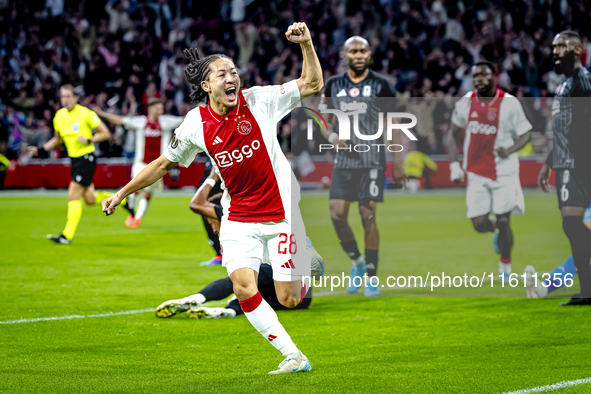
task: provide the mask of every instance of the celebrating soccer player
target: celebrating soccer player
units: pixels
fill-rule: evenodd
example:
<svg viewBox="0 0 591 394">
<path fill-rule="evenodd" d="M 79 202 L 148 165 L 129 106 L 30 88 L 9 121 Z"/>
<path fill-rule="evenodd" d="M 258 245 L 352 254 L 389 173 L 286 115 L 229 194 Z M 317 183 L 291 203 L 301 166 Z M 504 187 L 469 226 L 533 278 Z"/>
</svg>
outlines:
<svg viewBox="0 0 591 394">
<path fill-rule="evenodd" d="M 87 205 L 94 205 L 97 198 L 94 187 L 93 178 L 97 163 L 94 153 L 94 144 L 108 139 L 110 133 L 95 112 L 78 104 L 78 100 L 81 92 L 70 85 L 63 85 L 60 90 L 60 98 L 63 108 L 58 111 L 54 118 L 54 128 L 56 132 L 55 136 L 45 143 L 40 150 L 49 151 L 64 143 L 71 160 L 71 175 L 73 180 L 69 183 L 68 194 L 68 203 L 67 222 L 62 234 L 55 236 L 47 235 L 51 241 L 61 244 L 71 244 L 82 215 L 82 205 L 80 199 L 82 197 Z M 29 151 L 33 154 L 40 154 L 36 147 L 29 147 Z"/>
<path fill-rule="evenodd" d="M 330 211 L 333 224 L 342 247 L 352 261 L 351 277 L 347 289 L 349 293 L 356 293 L 363 282 L 358 278 L 367 274 L 371 278 L 377 275 L 379 239 L 376 217 L 377 203 L 383 201 L 386 164 L 386 148 L 374 146 L 368 150 L 351 148 L 366 142 L 353 133 L 350 140 L 340 140 L 338 134 L 331 130 L 323 130 L 324 135 L 335 147 L 336 152 L 333 164 L 333 171 L 330 189 Z M 353 118 L 359 114 L 359 104 L 368 109 L 363 122 L 359 122 L 359 132 L 364 135 L 374 135 L 379 127 L 379 119 L 377 115 L 380 111 L 386 112 L 393 99 L 387 102 L 385 98 L 395 97 L 395 89 L 387 79 L 369 69 L 371 54 L 369 43 L 363 37 L 353 36 L 345 42 L 342 54 L 348 63 L 349 69 L 346 73 L 330 78 L 327 82 L 320 108 L 335 109 L 341 110 Z M 351 202 L 359 201 L 359 212 L 361 216 L 365 235 L 365 257 L 360 252 L 351 227 L 348 222 L 348 215 Z M 393 179 L 399 185 L 406 180 L 401 153 L 394 153 Z M 365 297 L 374 297 L 380 294 L 375 281 L 367 280 L 364 292 Z M 400 144 L 400 129 L 393 132 L 393 144 Z"/>
<path fill-rule="evenodd" d="M 532 126 L 525 116 L 522 106 L 515 97 L 495 87 L 495 69 L 493 64 L 488 62 L 479 62 L 472 67 L 472 76 L 475 90 L 469 92 L 456 103 L 451 118 L 451 132 L 448 139 L 448 149 L 450 157 L 450 180 L 456 183 L 462 182 L 467 171 L 467 190 L 466 194 L 467 216 L 472 222 L 474 229 L 480 233 L 495 232 L 494 241 L 495 251 L 501 255 L 498 265 L 499 274 L 507 279 L 511 272 L 511 253 L 513 245 L 513 234 L 510 224 L 510 215 L 524 215 L 525 204 L 519 177 L 519 162 L 516 152 L 529 142 Z M 463 155 L 463 166 L 458 161 L 458 150 L 457 141 L 465 127 L 465 133 Z M 496 214 L 496 222 L 488 217 L 492 213 Z"/>
<path fill-rule="evenodd" d="M 108 215 L 112 214 L 123 198 L 157 181 L 179 162 L 189 167 L 198 152 L 206 152 L 225 188 L 222 203 L 224 214 L 220 231 L 220 239 L 223 250 L 223 265 L 226 267 L 242 309 L 250 322 L 286 358 L 273 373 L 290 373 L 310 370 L 311 366 L 307 358 L 296 346 L 279 321 L 275 312 L 262 297 L 257 288 L 257 276 L 261 262 L 270 262 L 273 267 L 273 277 L 279 302 L 286 307 L 296 307 L 307 293 L 307 286 L 297 272 L 310 275 L 310 257 L 305 244 L 306 240 L 305 230 L 299 209 L 299 187 L 287 159 L 283 154 L 276 136 L 277 123 L 300 103 L 301 98 L 315 94 L 323 88 L 322 70 L 314 49 L 309 29 L 305 23 L 293 23 L 285 33 L 288 40 L 300 44 L 303 55 L 302 75 L 299 79 L 277 86 L 256 87 L 239 91 L 240 80 L 233 61 L 225 55 L 216 54 L 201 58 L 196 48 L 184 50 L 190 61 L 185 71 L 186 81 L 194 87 L 190 98 L 195 102 L 206 98 L 209 105 L 191 110 L 175 133 L 166 153 L 151 163 L 113 197 L 103 201 L 103 211 Z M 321 267 L 312 267 L 312 274 L 322 271 Z"/>
<path fill-rule="evenodd" d="M 591 108 L 589 101 L 591 94 L 591 73 L 581 65 L 581 56 L 583 52 L 583 45 L 580 35 L 573 31 L 563 31 L 553 39 L 553 52 L 554 68 L 557 73 L 566 75 L 564 81 L 558 86 L 552 107 L 554 142 L 553 148 L 539 174 L 538 182 L 543 191 L 548 192 L 548 180 L 552 168 L 556 171 L 555 180 L 564 231 L 570 242 L 573 257 L 579 279 L 581 292 L 563 305 L 591 305 L 591 231 L 583 222 L 584 211 L 591 203 L 591 139 L 589 115 Z"/>
<path fill-rule="evenodd" d="M 132 169 L 132 177 L 136 177 L 148 164 L 164 153 L 172 137 L 173 130 L 181 124 L 183 117 L 164 115 L 164 106 L 161 100 L 157 98 L 149 98 L 148 103 L 148 116 L 123 117 L 102 111 L 99 107 L 93 108 L 99 116 L 114 124 L 123 125 L 129 129 L 135 131 L 135 154 Z M 162 190 L 162 181 L 160 180 L 142 190 L 143 194 L 137 204 L 130 198 L 137 198 L 135 194 L 130 196 L 128 200 L 130 213 L 124 224 L 129 228 L 136 228 L 140 226 L 143 215 L 146 213 L 155 192 Z"/>
</svg>

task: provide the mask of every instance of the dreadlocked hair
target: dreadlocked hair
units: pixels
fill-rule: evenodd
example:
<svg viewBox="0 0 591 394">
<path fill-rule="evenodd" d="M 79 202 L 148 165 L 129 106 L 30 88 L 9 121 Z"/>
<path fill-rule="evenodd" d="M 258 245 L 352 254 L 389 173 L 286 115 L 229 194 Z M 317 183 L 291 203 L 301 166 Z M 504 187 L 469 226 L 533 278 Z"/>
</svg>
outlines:
<svg viewBox="0 0 591 394">
<path fill-rule="evenodd" d="M 183 52 L 190 61 L 185 70 L 185 77 L 187 82 L 193 86 L 193 90 L 190 96 L 191 102 L 198 102 L 208 97 L 208 93 L 203 90 L 200 83 L 209 77 L 210 70 L 209 67 L 211 63 L 218 59 L 227 59 L 231 60 L 228 56 L 221 54 L 215 54 L 209 55 L 201 59 L 197 48 L 186 48 Z"/>
</svg>

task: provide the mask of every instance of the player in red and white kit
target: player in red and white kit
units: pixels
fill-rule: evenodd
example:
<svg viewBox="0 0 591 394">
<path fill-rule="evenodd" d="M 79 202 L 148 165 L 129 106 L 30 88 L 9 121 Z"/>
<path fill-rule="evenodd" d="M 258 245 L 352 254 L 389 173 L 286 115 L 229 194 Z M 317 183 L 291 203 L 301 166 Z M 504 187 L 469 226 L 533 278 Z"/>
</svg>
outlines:
<svg viewBox="0 0 591 394">
<path fill-rule="evenodd" d="M 305 23 L 293 23 L 286 32 L 287 40 L 300 44 L 303 54 L 302 74 L 299 79 L 277 86 L 256 87 L 239 91 L 240 80 L 233 61 L 225 55 L 215 54 L 201 59 L 196 49 L 184 50 L 190 61 L 185 72 L 186 80 L 193 86 L 192 101 L 208 98 L 208 106 L 192 109 L 176 132 L 166 153 L 150 164 L 133 180 L 115 195 L 102 203 L 104 212 L 109 216 L 124 197 L 160 179 L 179 162 L 188 166 L 199 152 L 205 152 L 210 158 L 224 190 L 222 199 L 223 215 L 219 238 L 223 249 L 223 262 L 233 283 L 234 291 L 249 322 L 286 358 L 273 373 L 287 373 L 311 370 L 310 362 L 296 346 L 279 321 L 275 313 L 257 290 L 257 279 L 260 263 L 272 264 L 276 291 L 279 302 L 286 307 L 296 307 L 306 293 L 307 286 L 301 278 L 311 274 L 310 253 L 306 246 L 305 230 L 299 209 L 299 186 L 276 137 L 278 122 L 296 106 L 302 98 L 319 92 L 323 86 L 322 70 L 313 46 L 310 33 Z"/>
<path fill-rule="evenodd" d="M 481 233 L 495 232 L 494 241 L 495 251 L 501 255 L 499 263 L 499 275 L 503 275 L 507 279 L 511 272 L 511 252 L 513 245 L 513 235 L 510 225 L 510 215 L 524 215 L 525 204 L 519 177 L 519 162 L 515 152 L 522 148 L 529 140 L 532 126 L 526 117 L 520 102 L 514 96 L 495 88 L 495 69 L 493 64 L 488 62 L 479 62 L 472 67 L 472 74 L 475 90 L 468 93 L 456 103 L 451 120 L 452 133 L 448 139 L 448 149 L 450 157 L 450 179 L 457 184 L 464 180 L 464 170 L 467 174 L 467 217 L 471 219 L 475 230 Z M 457 142 L 464 128 L 465 132 L 462 167 L 458 161 L 458 151 Z M 489 214 L 496 214 L 496 221 L 490 219 Z"/>
<path fill-rule="evenodd" d="M 172 138 L 173 131 L 183 122 L 183 117 L 168 115 L 164 115 L 164 106 L 161 100 L 157 98 L 149 98 L 148 103 L 148 115 L 125 117 L 119 116 L 102 111 L 98 106 L 94 109 L 97 114 L 111 123 L 124 126 L 135 132 L 135 154 L 132 169 L 132 178 L 136 177 L 149 163 L 155 160 L 166 151 L 168 145 Z M 135 192 L 133 200 L 128 198 L 130 206 L 135 209 L 135 214 L 129 213 L 125 223 L 128 228 L 138 228 L 142 219 L 147 210 L 155 193 L 162 190 L 162 179 L 148 186 L 138 193 Z M 140 198 L 138 203 L 136 198 Z"/>
</svg>

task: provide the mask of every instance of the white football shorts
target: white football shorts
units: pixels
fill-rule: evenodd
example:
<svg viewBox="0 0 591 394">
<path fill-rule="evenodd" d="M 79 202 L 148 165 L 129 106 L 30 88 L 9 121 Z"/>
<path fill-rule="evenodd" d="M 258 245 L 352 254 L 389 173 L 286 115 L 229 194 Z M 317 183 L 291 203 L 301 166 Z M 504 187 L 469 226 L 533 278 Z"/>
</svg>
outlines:
<svg viewBox="0 0 591 394">
<path fill-rule="evenodd" d="M 306 235 L 304 225 L 298 209 L 297 212 L 292 212 L 291 218 L 280 221 L 260 223 L 231 221 L 223 218 L 220 230 L 220 241 L 222 248 L 223 260 L 222 264 L 227 270 L 229 276 L 236 270 L 242 268 L 250 268 L 257 272 L 261 263 L 272 264 L 273 272 L 273 280 L 281 282 L 290 282 L 299 280 L 304 276 L 310 277 L 311 259 L 306 247 Z"/>
<path fill-rule="evenodd" d="M 520 182 L 519 175 L 503 176 L 499 177 L 495 180 L 478 175 L 474 173 L 468 172 L 466 201 L 467 207 L 467 218 L 472 218 L 493 213 L 498 215 L 510 212 L 514 215 L 524 215 L 525 207 L 524 197 Z"/>
</svg>

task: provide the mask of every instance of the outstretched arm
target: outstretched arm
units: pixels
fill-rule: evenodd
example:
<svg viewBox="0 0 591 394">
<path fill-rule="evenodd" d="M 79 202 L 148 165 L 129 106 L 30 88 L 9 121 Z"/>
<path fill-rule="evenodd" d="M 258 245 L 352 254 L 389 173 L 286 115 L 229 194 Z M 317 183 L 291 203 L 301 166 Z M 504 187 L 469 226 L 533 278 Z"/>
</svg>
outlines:
<svg viewBox="0 0 591 394">
<path fill-rule="evenodd" d="M 313 45 L 310 32 L 305 23 L 299 22 L 291 25 L 285 34 L 289 41 L 300 44 L 302 51 L 303 59 L 302 72 L 301 77 L 296 81 L 302 98 L 313 95 L 319 92 L 324 85 L 321 66 Z"/>
<path fill-rule="evenodd" d="M 111 123 L 117 125 L 123 125 L 124 121 L 123 117 L 103 111 L 100 107 L 97 106 L 93 108 L 93 111 L 102 118 L 105 119 Z"/>
<path fill-rule="evenodd" d="M 125 197 L 150 185 L 162 178 L 171 169 L 178 163 L 169 161 L 163 154 L 159 158 L 153 161 L 145 168 L 133 179 L 113 196 L 103 201 L 102 203 L 103 212 L 108 216 L 114 213 L 116 207 Z"/>
</svg>

